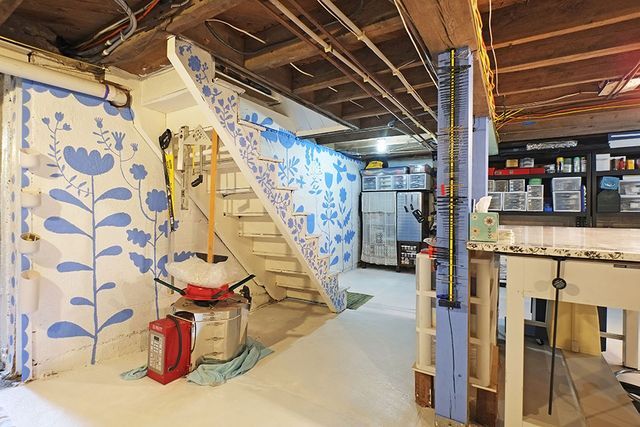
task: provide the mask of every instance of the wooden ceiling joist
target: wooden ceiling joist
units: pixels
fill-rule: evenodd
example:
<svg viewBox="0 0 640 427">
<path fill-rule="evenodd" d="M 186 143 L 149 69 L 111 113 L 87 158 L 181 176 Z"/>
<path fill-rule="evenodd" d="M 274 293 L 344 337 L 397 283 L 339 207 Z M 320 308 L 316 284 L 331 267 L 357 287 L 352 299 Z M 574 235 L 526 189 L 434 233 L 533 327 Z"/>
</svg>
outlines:
<svg viewBox="0 0 640 427">
<path fill-rule="evenodd" d="M 498 61 L 498 71 L 502 74 L 561 64 L 571 62 L 627 52 L 640 49 L 640 18 L 611 25 L 603 26 L 569 34 L 535 41 L 524 44 L 505 47 L 495 50 Z"/>
<path fill-rule="evenodd" d="M 599 111 L 559 117 L 518 122 L 506 124 L 499 130 L 502 141 L 536 140 L 547 138 L 556 138 L 624 131 L 629 130 L 637 130 L 640 122 L 640 108 L 636 106 L 624 109 Z"/>
<path fill-rule="evenodd" d="M 471 0 L 402 0 L 418 31 L 435 61 L 438 54 L 452 48 L 469 47 L 471 51 L 476 51 L 478 47 Z M 474 114 L 478 116 L 488 116 L 490 111 L 488 93 L 488 89 L 485 84 L 476 55 L 473 89 L 474 98 L 473 102 Z"/>
<path fill-rule="evenodd" d="M 9 18 L 22 2 L 24 0 L 2 0 L 0 3 L 0 26 Z"/>
<path fill-rule="evenodd" d="M 525 71 L 518 73 L 509 73 L 499 77 L 499 89 L 501 95 L 508 95 L 517 93 L 532 92 L 553 88 L 566 87 L 584 83 L 595 82 L 620 78 L 630 71 L 640 59 L 640 49 L 625 54 L 604 56 L 596 59 L 585 60 Z"/>
<path fill-rule="evenodd" d="M 314 78 L 300 75 L 294 77 L 293 90 L 295 94 L 304 94 L 318 90 L 325 89 L 329 86 L 333 87 L 346 84 L 351 82 L 351 80 L 338 71 L 325 66 L 321 60 L 316 63 L 309 64 L 306 69 L 314 70 Z M 354 54 L 367 69 L 370 73 L 375 73 L 376 77 L 383 77 L 391 74 L 389 68 L 380 61 L 377 57 L 370 55 L 368 48 L 357 50 Z M 403 71 L 412 69 L 423 66 L 413 53 L 404 49 L 395 49 L 386 54 L 390 61 L 397 66 L 404 65 L 400 68 Z M 390 41 L 380 47 L 382 51 L 387 52 L 389 46 L 393 45 L 397 41 Z M 323 72 L 318 70 L 327 70 Z"/>
<path fill-rule="evenodd" d="M 249 58 L 245 62 L 245 67 L 254 71 L 260 71 L 285 65 L 313 57 L 317 55 L 317 50 L 303 41 L 294 41 L 294 42 L 254 56 Z M 380 42 L 388 40 L 390 35 L 402 29 L 402 23 L 399 17 L 393 17 L 380 22 L 373 23 L 364 27 L 363 30 L 372 41 L 376 42 Z M 347 49 L 357 49 L 361 44 L 352 33 L 346 33 L 336 37 L 339 42 Z"/>
<path fill-rule="evenodd" d="M 492 14 L 492 22 L 493 44 L 495 49 L 569 34 L 590 29 L 640 18 L 640 10 L 637 0 L 617 0 L 613 1 L 595 0 L 554 0 L 552 1 L 531 1 L 496 10 Z M 485 25 L 485 40 L 489 40 L 487 25 Z M 485 16 L 483 20 L 486 24 L 489 17 Z"/>
<path fill-rule="evenodd" d="M 205 20 L 212 18 L 240 4 L 243 0 L 219 0 L 215 1 L 194 1 L 179 14 L 171 19 L 167 19 L 165 23 L 135 34 L 127 40 L 106 59 L 106 64 L 126 63 L 130 64 L 123 69 L 139 74 L 145 74 L 153 71 L 163 65 L 168 63 L 165 52 L 166 48 L 166 38 L 168 34 L 181 34 L 186 33 L 192 28 L 203 24 Z M 165 56 L 164 60 L 147 61 L 146 69 L 142 70 L 137 63 L 147 55 L 160 52 Z"/>
</svg>

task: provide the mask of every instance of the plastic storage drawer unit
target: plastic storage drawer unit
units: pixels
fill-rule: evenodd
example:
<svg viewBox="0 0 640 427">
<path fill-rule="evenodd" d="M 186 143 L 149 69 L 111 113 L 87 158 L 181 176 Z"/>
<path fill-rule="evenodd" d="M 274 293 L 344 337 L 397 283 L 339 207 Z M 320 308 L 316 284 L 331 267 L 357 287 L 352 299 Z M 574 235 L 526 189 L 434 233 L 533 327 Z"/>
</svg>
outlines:
<svg viewBox="0 0 640 427">
<path fill-rule="evenodd" d="M 544 210 L 544 200 L 543 198 L 539 198 L 527 197 L 527 211 L 535 211 L 540 212 Z"/>
<path fill-rule="evenodd" d="M 503 211 L 527 211 L 527 193 L 523 191 L 524 192 L 510 192 L 504 194 Z"/>
<path fill-rule="evenodd" d="M 621 196 L 620 205 L 620 212 L 640 212 L 640 197 L 628 196 Z"/>
<path fill-rule="evenodd" d="M 513 179 L 509 180 L 509 191 L 512 192 L 522 192 L 526 190 L 526 183 L 525 179 Z"/>
<path fill-rule="evenodd" d="M 528 197 L 533 198 L 543 198 L 544 196 L 544 185 L 528 185 L 527 188 Z"/>
<path fill-rule="evenodd" d="M 509 184 L 508 180 L 496 180 L 494 186 L 494 191 L 497 192 L 508 192 L 509 190 Z"/>
<path fill-rule="evenodd" d="M 582 205 L 583 197 L 581 191 L 553 191 L 553 206 L 554 212 L 582 212 Z"/>
<path fill-rule="evenodd" d="M 491 200 L 490 204 L 488 209 L 491 211 L 501 211 L 503 207 L 503 197 L 504 193 L 500 192 L 492 192 L 487 194 L 492 197 Z"/>
<path fill-rule="evenodd" d="M 619 191 L 621 196 L 640 196 L 640 181 L 631 181 L 623 180 L 619 182 Z"/>
<path fill-rule="evenodd" d="M 558 178 L 552 178 L 552 192 L 561 191 L 561 192 L 568 191 L 580 191 L 582 187 L 582 177 L 560 177 Z"/>
</svg>

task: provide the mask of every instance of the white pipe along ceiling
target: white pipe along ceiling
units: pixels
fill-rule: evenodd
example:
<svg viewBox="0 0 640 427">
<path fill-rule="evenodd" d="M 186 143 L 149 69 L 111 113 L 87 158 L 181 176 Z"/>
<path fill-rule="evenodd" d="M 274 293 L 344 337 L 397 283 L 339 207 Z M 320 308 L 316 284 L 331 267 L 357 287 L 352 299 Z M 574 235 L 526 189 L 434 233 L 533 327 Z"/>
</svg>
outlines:
<svg viewBox="0 0 640 427">
<path fill-rule="evenodd" d="M 115 106 L 124 106 L 128 104 L 129 96 L 126 91 L 112 84 L 89 80 L 58 71 L 36 65 L 11 58 L 6 56 L 0 55 L 0 73 L 11 75 L 22 78 L 39 82 L 92 96 L 102 99 L 111 103 Z"/>
</svg>

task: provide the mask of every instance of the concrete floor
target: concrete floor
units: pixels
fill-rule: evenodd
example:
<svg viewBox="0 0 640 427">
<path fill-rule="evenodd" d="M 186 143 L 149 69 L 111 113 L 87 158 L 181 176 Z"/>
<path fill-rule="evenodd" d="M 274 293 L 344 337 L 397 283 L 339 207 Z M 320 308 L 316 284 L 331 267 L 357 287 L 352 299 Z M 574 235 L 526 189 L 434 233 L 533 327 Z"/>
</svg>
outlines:
<svg viewBox="0 0 640 427">
<path fill-rule="evenodd" d="M 4 420 L 0 411 L 0 426 L 159 426 L 189 425 L 280 426 L 407 426 L 432 425 L 432 411 L 415 406 L 412 365 L 415 357 L 415 278 L 413 274 L 369 268 L 349 272 L 341 276 L 342 286 L 349 286 L 351 291 L 371 294 L 375 297 L 357 310 L 348 310 L 336 317 L 320 306 L 293 301 L 281 302 L 258 310 L 251 316 L 249 334 L 273 349 L 275 353 L 262 360 L 253 370 L 217 388 L 202 387 L 180 380 L 163 387 L 148 378 L 130 382 L 120 381 L 119 373 L 144 363 L 147 355 L 140 353 L 0 391 L 0 404 L 11 422 Z"/>
</svg>

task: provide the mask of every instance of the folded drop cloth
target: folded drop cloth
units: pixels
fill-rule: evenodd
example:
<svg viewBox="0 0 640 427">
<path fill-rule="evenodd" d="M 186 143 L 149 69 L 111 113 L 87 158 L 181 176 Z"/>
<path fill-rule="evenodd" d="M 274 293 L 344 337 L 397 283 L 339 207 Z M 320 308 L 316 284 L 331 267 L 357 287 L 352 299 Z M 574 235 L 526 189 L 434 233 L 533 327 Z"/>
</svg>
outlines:
<svg viewBox="0 0 640 427">
<path fill-rule="evenodd" d="M 224 383 L 228 380 L 244 373 L 253 368 L 259 360 L 274 352 L 257 341 L 247 337 L 247 343 L 243 351 L 235 358 L 227 362 L 221 363 L 206 359 L 193 371 L 187 375 L 187 381 L 201 385 L 217 386 Z M 146 376 L 147 370 L 146 366 L 142 366 L 120 374 L 121 378 L 125 380 L 136 380 Z"/>
</svg>

